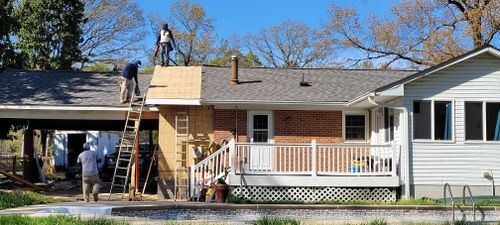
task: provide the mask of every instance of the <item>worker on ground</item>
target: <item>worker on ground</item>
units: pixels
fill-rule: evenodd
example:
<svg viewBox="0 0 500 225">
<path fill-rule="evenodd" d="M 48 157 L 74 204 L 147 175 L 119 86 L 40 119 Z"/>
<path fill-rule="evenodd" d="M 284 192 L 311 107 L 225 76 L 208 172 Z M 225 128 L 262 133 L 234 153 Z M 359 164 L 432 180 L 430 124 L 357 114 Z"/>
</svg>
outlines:
<svg viewBox="0 0 500 225">
<path fill-rule="evenodd" d="M 170 52 L 174 50 L 175 42 L 173 35 L 171 30 L 168 29 L 168 24 L 164 24 L 164 25 L 158 36 L 156 44 L 160 47 L 161 53 L 160 51 L 161 59 L 161 66 L 168 66 L 169 64 L 170 58 L 169 56 Z"/>
<path fill-rule="evenodd" d="M 121 73 L 120 80 L 120 102 L 121 104 L 126 103 L 131 101 L 132 94 L 133 90 L 136 95 L 140 95 L 138 80 L 137 73 L 138 75 L 138 69 L 141 65 L 141 61 L 138 60 L 134 62 L 127 64 Z M 133 82 L 132 79 L 134 79 L 135 83 Z M 135 86 L 135 90 L 134 91 L 134 86 Z"/>
<path fill-rule="evenodd" d="M 86 202 L 90 202 L 89 196 L 92 191 L 94 201 L 96 202 L 98 201 L 99 185 L 99 179 L 97 165 L 98 161 L 98 157 L 96 152 L 90 150 L 90 143 L 88 142 L 83 145 L 84 151 L 78 155 L 77 163 L 81 164 L 82 172 L 82 185 L 83 197 Z"/>
</svg>

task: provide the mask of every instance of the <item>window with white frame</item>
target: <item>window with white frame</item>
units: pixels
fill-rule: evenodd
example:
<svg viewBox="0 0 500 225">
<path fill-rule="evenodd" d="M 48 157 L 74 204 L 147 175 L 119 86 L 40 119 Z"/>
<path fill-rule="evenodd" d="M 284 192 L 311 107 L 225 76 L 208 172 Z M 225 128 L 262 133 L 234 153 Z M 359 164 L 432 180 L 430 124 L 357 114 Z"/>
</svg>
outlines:
<svg viewBox="0 0 500 225">
<path fill-rule="evenodd" d="M 414 139 L 441 140 L 452 140 L 452 101 L 413 101 L 413 134 Z"/>
<path fill-rule="evenodd" d="M 351 113 L 347 112 L 344 116 L 344 136 L 345 140 L 350 141 L 362 141 L 366 140 L 367 124 L 367 118 L 366 113 Z"/>
<path fill-rule="evenodd" d="M 465 102 L 465 130 L 466 140 L 472 140 L 495 141 L 500 141 L 500 102 Z"/>
<path fill-rule="evenodd" d="M 385 137 L 385 141 L 388 142 L 393 141 L 394 139 L 394 110 L 386 107 L 385 109 L 384 107 L 384 121 Z"/>
</svg>

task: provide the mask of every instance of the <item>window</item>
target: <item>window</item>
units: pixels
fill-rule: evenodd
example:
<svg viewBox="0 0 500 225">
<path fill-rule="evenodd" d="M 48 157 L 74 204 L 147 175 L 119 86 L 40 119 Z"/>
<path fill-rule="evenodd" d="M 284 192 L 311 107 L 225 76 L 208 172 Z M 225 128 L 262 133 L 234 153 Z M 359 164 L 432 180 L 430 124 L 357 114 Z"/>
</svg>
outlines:
<svg viewBox="0 0 500 225">
<path fill-rule="evenodd" d="M 384 108 L 384 121 L 385 137 L 385 141 L 388 142 L 393 141 L 394 139 L 394 109 Z"/>
<path fill-rule="evenodd" d="M 366 140 L 366 115 L 362 114 L 364 115 L 345 115 L 345 140 Z"/>
<path fill-rule="evenodd" d="M 465 132 L 466 140 L 498 141 L 500 141 L 500 103 L 496 102 L 465 102 Z"/>
<path fill-rule="evenodd" d="M 448 140 L 452 139 L 452 101 L 414 101 L 413 106 L 413 115 L 414 139 Z"/>
<path fill-rule="evenodd" d="M 413 112 L 414 138 L 417 139 L 431 139 L 431 102 L 429 101 L 415 101 L 413 104 Z"/>
<path fill-rule="evenodd" d="M 465 130 L 466 140 L 483 140 L 483 122 L 482 114 L 483 116 L 482 107 L 483 103 L 481 102 L 465 102 Z"/>
<path fill-rule="evenodd" d="M 266 115 L 253 115 L 253 141 L 256 142 L 268 142 L 269 132 L 268 120 L 268 116 Z"/>
<path fill-rule="evenodd" d="M 500 103 L 486 103 L 486 140 L 495 141 L 500 141 Z"/>
</svg>

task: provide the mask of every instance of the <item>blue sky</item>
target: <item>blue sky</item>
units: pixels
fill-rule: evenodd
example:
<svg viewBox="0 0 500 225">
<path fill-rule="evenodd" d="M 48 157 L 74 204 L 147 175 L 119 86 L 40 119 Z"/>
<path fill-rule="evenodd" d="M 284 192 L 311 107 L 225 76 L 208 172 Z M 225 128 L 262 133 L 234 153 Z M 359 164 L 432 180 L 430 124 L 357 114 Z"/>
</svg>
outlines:
<svg viewBox="0 0 500 225">
<path fill-rule="evenodd" d="M 296 21 L 302 22 L 314 28 L 319 28 L 321 25 L 321 21 L 326 21 L 327 17 L 326 11 L 332 3 L 349 7 L 356 7 L 361 15 L 366 15 L 373 13 L 380 15 L 385 14 L 397 0 L 339 0 L 335 1 L 321 0 L 249 0 L 245 1 L 241 0 L 191 0 L 191 2 L 197 3 L 203 6 L 209 18 L 215 19 L 215 26 L 217 35 L 222 38 L 226 38 L 232 35 L 244 35 L 248 33 L 253 33 L 264 27 L 266 28 L 289 19 Z M 143 8 L 146 14 L 150 12 L 156 12 L 166 19 L 171 0 L 137 0 L 138 4 Z M 147 42 L 154 43 L 154 37 L 148 37 Z"/>
</svg>

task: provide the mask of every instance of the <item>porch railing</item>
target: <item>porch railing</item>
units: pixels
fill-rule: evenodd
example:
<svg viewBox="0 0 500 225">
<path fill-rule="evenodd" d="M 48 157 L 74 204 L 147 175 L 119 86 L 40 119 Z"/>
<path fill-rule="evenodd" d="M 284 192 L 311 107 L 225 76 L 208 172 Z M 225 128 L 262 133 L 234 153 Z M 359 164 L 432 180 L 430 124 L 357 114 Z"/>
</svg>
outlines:
<svg viewBox="0 0 500 225">
<path fill-rule="evenodd" d="M 236 160 L 232 163 L 234 166 L 234 173 L 280 175 L 305 175 L 316 176 L 320 175 L 329 176 L 397 176 L 397 166 L 399 162 L 399 146 L 387 145 L 340 144 L 318 144 L 314 141 L 309 144 L 278 144 L 256 143 L 235 143 L 234 148 Z"/>
</svg>

